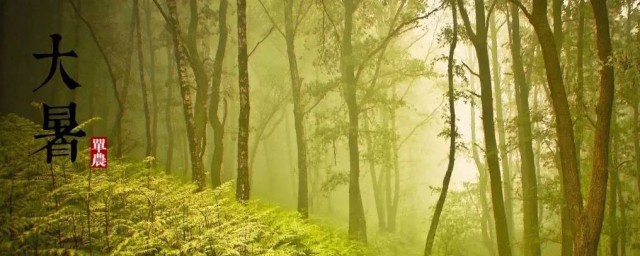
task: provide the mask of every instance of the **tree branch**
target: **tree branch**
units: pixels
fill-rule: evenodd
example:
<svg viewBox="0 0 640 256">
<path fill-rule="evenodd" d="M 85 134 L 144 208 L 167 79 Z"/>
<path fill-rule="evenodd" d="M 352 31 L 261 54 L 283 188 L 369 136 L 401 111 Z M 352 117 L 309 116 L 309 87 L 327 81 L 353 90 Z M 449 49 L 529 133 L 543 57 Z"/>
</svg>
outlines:
<svg viewBox="0 0 640 256">
<path fill-rule="evenodd" d="M 527 9 L 520 1 L 516 0 L 507 0 L 510 2 L 516 5 L 525 15 L 529 20 L 532 20 L 532 16 L 531 13 L 529 13 Z"/>
<path fill-rule="evenodd" d="M 263 0 L 258 0 L 258 1 L 260 4 L 266 15 L 267 15 L 273 26 L 284 38 L 285 36 L 285 35 L 282 31 L 277 25 L 277 24 L 272 17 L 266 7 L 262 1 Z M 272 31 L 268 32 L 271 33 L 271 32 Z M 272 29 L 273 31 L 273 28 Z"/>
<path fill-rule="evenodd" d="M 477 77 L 480 77 L 478 73 L 474 72 L 463 60 L 462 62 L 463 66 L 473 75 Z"/>
<path fill-rule="evenodd" d="M 463 23 L 468 35 L 472 42 L 476 42 L 476 35 L 472 28 L 470 20 L 466 9 L 462 0 L 456 0 L 459 8 L 459 11 L 463 20 Z"/>
<path fill-rule="evenodd" d="M 273 25 L 266 35 L 255 45 L 248 55 L 248 57 L 250 57 L 258 47 L 258 46 L 266 40 L 270 35 L 276 26 L 274 25 Z"/>
<path fill-rule="evenodd" d="M 485 26 L 483 27 L 489 27 L 489 22 L 490 18 L 492 15 L 494 11 L 496 4 L 497 0 L 494 0 L 491 5 L 488 11 L 488 13 L 485 22 Z"/>
<path fill-rule="evenodd" d="M 409 30 L 401 31 L 404 27 L 417 21 L 428 18 L 433 14 L 440 10 L 444 6 L 444 2 L 442 4 L 433 10 L 429 12 L 424 15 L 415 17 L 415 18 L 408 20 L 404 22 L 399 25 L 388 34 L 376 48 L 369 53 L 358 68 L 358 70 L 356 73 L 356 82 L 361 74 L 367 62 L 371 59 L 379 52 L 386 47 L 389 42 L 395 37 Z M 401 8 L 402 4 L 398 8 L 397 16 Z"/>
</svg>

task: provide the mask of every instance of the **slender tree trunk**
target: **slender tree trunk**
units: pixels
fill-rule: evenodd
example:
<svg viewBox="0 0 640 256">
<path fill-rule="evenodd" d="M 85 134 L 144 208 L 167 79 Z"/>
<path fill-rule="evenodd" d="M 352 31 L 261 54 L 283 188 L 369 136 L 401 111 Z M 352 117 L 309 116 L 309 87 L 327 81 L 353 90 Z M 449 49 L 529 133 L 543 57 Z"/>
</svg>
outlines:
<svg viewBox="0 0 640 256">
<path fill-rule="evenodd" d="M 182 141 L 182 155 L 183 173 L 182 171 L 183 178 L 188 177 L 189 173 L 189 166 L 191 165 L 190 160 L 189 141 L 189 137 L 185 134 L 184 138 Z"/>
<path fill-rule="evenodd" d="M 249 130 L 250 105 L 249 92 L 248 62 L 247 47 L 246 12 L 246 0 L 237 0 L 237 7 L 238 49 L 239 94 L 240 106 L 238 137 L 238 170 L 236 190 L 236 198 L 239 200 L 248 200 L 250 196 L 249 171 L 248 161 L 249 157 L 248 152 Z"/>
<path fill-rule="evenodd" d="M 614 106 L 612 121 L 612 128 L 611 128 L 613 135 L 611 139 L 612 150 L 611 150 L 609 167 L 611 176 L 609 179 L 609 195 L 608 222 L 610 229 L 609 250 L 610 256 L 618 256 L 619 234 L 617 216 L 617 205 L 618 203 L 617 192 L 619 184 L 618 175 L 618 158 L 617 154 L 619 145 L 617 122 L 617 114 Z"/>
<path fill-rule="evenodd" d="M 201 58 L 197 46 L 198 20 L 198 2 L 195 0 L 189 0 L 190 12 L 190 17 L 187 35 L 185 45 L 188 51 L 187 57 L 190 63 L 195 79 L 196 85 L 195 104 L 193 107 L 194 131 L 195 153 L 191 153 L 196 157 L 191 161 L 196 163 L 198 168 L 193 170 L 192 175 L 192 180 L 197 184 L 199 189 L 206 187 L 205 173 L 203 160 L 206 144 L 206 133 L 207 113 L 209 101 L 209 90 L 210 86 L 208 82 L 208 78 L 205 72 L 202 59 Z M 179 35 L 182 33 L 175 32 Z"/>
<path fill-rule="evenodd" d="M 443 209 L 447 194 L 449 185 L 453 170 L 455 161 L 456 141 L 457 132 L 455 120 L 456 120 L 455 108 L 454 83 L 454 56 L 458 38 L 457 13 L 456 5 L 455 1 L 450 1 L 453 27 L 452 41 L 450 45 L 448 59 L 448 92 L 449 116 L 449 131 L 450 139 L 448 164 L 443 183 L 442 189 L 431 222 L 426 242 L 424 254 L 426 256 L 431 255 L 437 229 L 439 223 L 439 219 Z"/>
<path fill-rule="evenodd" d="M 607 4 L 607 0 L 591 0 L 591 5 L 593 10 L 596 27 L 596 41 L 598 52 L 598 57 L 602 64 L 600 71 L 600 92 L 596 109 L 596 115 L 597 119 L 593 151 L 593 164 L 592 171 L 591 186 L 586 207 L 586 222 L 582 222 L 583 228 L 583 233 L 576 236 L 578 239 L 576 244 L 574 241 L 574 255 L 595 255 L 596 253 L 602 227 L 602 222 L 604 215 L 604 203 L 606 199 L 606 187 L 608 176 L 609 141 L 615 88 L 614 81 L 614 69 L 610 59 L 613 58 Z"/>
<path fill-rule="evenodd" d="M 462 0 L 457 0 L 460 8 L 460 13 L 464 21 L 467 32 L 470 37 L 475 49 L 478 61 L 479 72 L 481 87 L 482 118 L 487 162 L 489 172 L 492 202 L 494 211 L 498 252 L 499 256 L 511 256 L 511 250 L 508 225 L 504 202 L 497 143 L 494 125 L 492 87 L 490 66 L 487 41 L 487 34 L 485 10 L 485 5 L 483 0 L 475 0 L 475 10 L 476 28 L 474 33 L 472 30 L 470 21 Z"/>
<path fill-rule="evenodd" d="M 496 26 L 495 15 L 491 15 L 489 24 L 490 28 L 491 46 L 491 55 L 492 73 L 494 84 L 495 104 L 496 122 L 498 130 L 498 146 L 503 174 L 504 175 L 503 179 L 505 210 L 507 218 L 507 226 L 509 230 L 510 240 L 514 240 L 514 233 L 513 229 L 514 225 L 512 196 L 513 192 L 511 170 L 509 165 L 510 161 L 507 147 L 505 126 L 503 110 L 501 76 L 500 63 L 498 57 L 498 45 L 497 36 L 499 31 Z"/>
<path fill-rule="evenodd" d="M 0 1 L 0 23 L 3 25 L 0 25 L 0 36 L 3 40 L 0 40 L 0 83 L 6 83 L 4 74 L 5 70 L 5 65 L 4 64 L 6 57 L 5 59 L 4 50 L 5 47 L 4 42 L 4 38 L 8 38 L 5 36 L 4 25 L 6 24 L 5 19 L 5 7 L 6 1 L 2 1 L 1 3 Z M 77 30 L 78 32 L 77 25 L 76 28 L 76 39 L 78 36 Z M 78 66 L 77 63 L 76 66 Z"/>
<path fill-rule="evenodd" d="M 584 12 L 584 0 L 579 0 L 578 7 L 578 24 L 576 58 L 576 89 L 575 89 L 578 108 L 584 105 L 583 97 L 584 85 L 584 39 L 585 35 Z M 563 256 L 568 256 L 573 254 L 573 246 L 572 244 L 573 238 L 572 228 L 569 219 L 568 204 L 562 204 L 561 209 L 561 219 L 562 247 L 561 251 Z M 585 119 L 579 110 L 575 120 L 576 158 L 579 163 L 580 161 L 584 135 L 583 135 Z M 561 37 L 557 36 L 555 38 L 556 43 L 562 42 Z M 561 27 L 555 29 L 556 33 L 562 32 Z M 578 164 L 578 173 L 580 173 L 580 164 Z M 558 19 L 555 15 L 554 19 Z"/>
<path fill-rule="evenodd" d="M 365 136 L 366 145 L 367 149 L 367 161 L 369 164 L 369 169 L 371 180 L 374 199 L 376 209 L 376 213 L 378 218 L 378 229 L 382 231 L 386 230 L 386 215 L 385 202 L 383 197 L 384 189 L 382 183 L 388 180 L 384 178 L 385 170 L 380 169 L 380 178 L 376 172 L 376 162 L 374 148 L 373 135 L 368 135 L 370 136 Z M 374 133 L 369 126 L 369 122 L 373 122 L 373 120 L 365 120 L 369 118 L 365 118 L 364 127 L 363 127 L 366 132 L 370 134 Z"/>
<path fill-rule="evenodd" d="M 155 54 L 153 32 L 151 29 L 151 21 L 150 0 L 145 0 L 145 26 L 146 35 L 148 43 L 149 51 L 149 58 L 150 62 L 149 69 L 149 77 L 151 93 L 153 104 L 152 114 L 151 135 L 151 148 L 150 152 L 152 156 L 157 156 L 158 136 L 158 115 L 159 105 L 157 92 L 158 86 L 156 85 L 155 66 L 156 61 L 155 58 Z"/>
<path fill-rule="evenodd" d="M 400 176 L 399 165 L 397 137 L 396 107 L 390 109 L 390 117 L 389 124 L 390 128 L 396 136 L 393 136 L 391 140 L 391 152 L 392 168 L 387 170 L 386 175 L 387 179 L 386 180 L 385 188 L 387 192 L 387 232 L 395 232 L 396 228 L 397 214 L 399 202 Z M 396 89 L 393 87 L 392 92 L 393 99 L 397 99 Z M 392 189 L 391 182 L 393 178 L 393 187 Z"/>
<path fill-rule="evenodd" d="M 148 96 L 148 90 L 146 82 L 144 66 L 144 53 L 142 38 L 141 24 L 140 13 L 139 0 L 134 0 L 134 4 L 136 12 L 136 32 L 138 51 L 138 57 L 140 80 L 141 87 L 142 91 L 143 105 L 145 121 L 145 156 L 152 156 L 152 141 L 151 126 L 152 118 L 149 107 Z"/>
<path fill-rule="evenodd" d="M 191 170 L 194 182 L 198 185 L 198 189 L 200 190 L 204 189 L 204 172 L 201 158 L 199 152 L 199 148 L 195 132 L 196 126 L 194 118 L 194 111 L 190 89 L 187 68 L 188 61 L 183 43 L 179 35 L 181 34 L 177 12 L 176 0 L 167 0 L 168 10 L 170 21 L 170 25 L 172 28 L 172 33 L 171 33 L 174 46 L 174 51 L 178 72 L 178 77 L 182 99 L 184 116 L 186 127 L 189 152 L 191 163 Z"/>
<path fill-rule="evenodd" d="M 101 56 L 106 64 L 110 78 L 114 95 L 118 106 L 118 112 L 115 126 L 117 142 L 116 153 L 116 157 L 121 158 L 123 145 L 122 134 L 122 119 L 126 109 L 125 105 L 128 86 L 128 82 L 126 80 L 122 89 L 122 93 L 119 93 L 116 77 L 113 68 L 104 48 L 98 39 L 93 28 L 80 11 L 73 1 L 69 1 L 75 13 L 88 29 L 91 37 L 99 51 Z M 129 53 L 133 52 L 133 35 L 135 20 L 136 8 L 132 8 L 132 13 L 130 29 L 130 39 L 131 45 L 129 48 Z M 126 79 L 129 79 L 129 73 L 131 64 L 129 62 L 129 67 L 127 71 Z M 93 107 L 93 101 L 89 101 L 92 103 L 90 107 Z M 93 114 L 93 110 L 89 112 Z"/>
<path fill-rule="evenodd" d="M 475 108 L 475 98 L 472 98 L 470 106 L 471 120 L 471 133 L 472 155 L 477 168 L 479 177 L 478 182 L 478 195 L 481 207 L 481 230 L 483 239 L 483 243 L 491 255 L 495 255 L 496 250 L 492 241 L 493 239 L 493 223 L 489 209 L 487 197 L 486 198 L 487 188 L 486 186 L 487 182 L 485 165 L 480 158 L 479 153 L 477 148 L 479 144 L 477 141 L 475 119 L 476 121 Z M 476 90 L 472 79 L 470 80 L 472 90 Z"/>
<path fill-rule="evenodd" d="M 175 60 L 172 60 L 171 55 L 172 53 L 171 48 L 167 47 L 167 55 L 168 65 L 166 85 L 167 95 L 166 94 L 165 117 L 165 121 L 167 133 L 167 139 L 168 141 L 166 155 L 166 161 L 165 172 L 168 174 L 172 173 L 173 161 L 175 142 L 174 130 L 172 114 L 172 101 L 173 99 L 172 90 L 174 78 L 173 74 Z"/>
<path fill-rule="evenodd" d="M 562 46 L 564 37 L 563 30 L 562 14 L 562 10 L 563 2 L 566 0 L 552 0 L 553 20 L 553 25 L 554 39 L 556 46 L 557 51 L 559 55 L 559 59 L 561 57 L 560 54 L 562 50 Z"/>
<path fill-rule="evenodd" d="M 224 148 L 223 140 L 224 136 L 224 126 L 218 115 L 218 113 L 220 102 L 220 93 L 222 70 L 228 35 L 226 19 L 228 4 L 227 0 L 221 0 L 218 13 L 218 25 L 219 31 L 218 44 L 214 64 L 214 69 L 211 81 L 211 85 L 212 89 L 209 108 L 209 122 L 213 129 L 214 135 L 214 150 L 211 162 L 211 176 L 212 186 L 215 188 L 221 185 L 221 172 Z"/>
<path fill-rule="evenodd" d="M 348 108 L 349 124 L 348 134 L 350 166 L 349 191 L 349 237 L 352 239 L 366 242 L 367 238 L 366 229 L 366 222 L 360 190 L 359 181 L 360 172 L 358 136 L 359 122 L 359 110 L 356 97 L 356 89 L 354 69 L 354 64 L 350 60 L 352 56 L 352 43 L 353 15 L 357 8 L 357 4 L 352 0 L 344 0 L 344 25 L 341 46 L 341 69 L 342 81 L 344 88 L 344 97 Z"/>
<path fill-rule="evenodd" d="M 620 223 L 619 227 L 620 243 L 620 256 L 626 256 L 627 233 L 626 231 L 627 225 L 626 212 L 625 203 L 622 190 L 622 185 L 617 186 L 617 196 L 619 201 L 618 205 L 620 213 Z M 620 184 L 620 176 L 617 170 L 615 178 L 619 184 Z"/>
<path fill-rule="evenodd" d="M 304 218 L 308 218 L 308 182 L 307 159 L 307 147 L 304 132 L 304 119 L 301 90 L 301 80 L 298 71 L 297 57 L 295 51 L 295 21 L 292 15 L 293 5 L 293 0 L 285 0 L 284 10 L 285 22 L 285 36 L 290 73 L 291 84 L 292 88 L 293 100 L 294 124 L 296 132 L 297 158 L 298 164 L 298 211 Z"/>
<path fill-rule="evenodd" d="M 637 182 L 638 194 L 640 194 L 640 109 L 639 111 L 640 105 L 640 88 L 639 90 L 638 85 L 634 80 L 635 100 L 633 104 L 633 141 L 635 154 L 636 166 L 636 174 Z"/>
<path fill-rule="evenodd" d="M 539 256 L 541 252 L 540 248 L 539 227 L 536 168 L 534 160 L 532 130 L 529 101 L 529 95 L 530 87 L 525 80 L 525 73 L 521 53 L 521 43 L 519 19 L 519 11 L 517 7 L 514 3 L 510 4 L 511 24 L 511 46 L 512 66 L 514 77 L 514 81 L 516 96 L 515 95 L 518 114 L 517 120 L 518 124 L 517 130 L 518 132 L 518 145 L 521 161 L 521 176 L 523 204 L 523 251 L 525 256 Z"/>
</svg>

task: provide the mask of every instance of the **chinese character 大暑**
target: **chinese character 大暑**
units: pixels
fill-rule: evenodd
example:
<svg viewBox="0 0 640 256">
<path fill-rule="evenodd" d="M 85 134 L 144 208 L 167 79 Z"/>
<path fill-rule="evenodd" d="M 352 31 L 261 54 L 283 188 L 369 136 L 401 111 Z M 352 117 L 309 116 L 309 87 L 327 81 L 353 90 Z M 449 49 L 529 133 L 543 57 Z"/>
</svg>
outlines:
<svg viewBox="0 0 640 256">
<path fill-rule="evenodd" d="M 63 81 L 69 89 L 74 89 L 81 86 L 77 82 L 72 79 L 66 72 L 60 59 L 62 57 L 71 57 L 78 58 L 77 54 L 73 50 L 65 53 L 60 53 L 59 49 L 59 45 L 62 38 L 59 34 L 53 34 L 49 36 L 53 39 L 52 40 L 53 48 L 52 53 L 45 54 L 41 53 L 32 54 L 36 59 L 51 58 L 51 65 L 49 73 L 45 80 L 37 87 L 32 91 L 35 92 L 51 80 L 55 73 L 59 64 L 60 67 L 60 71 Z"/>
<path fill-rule="evenodd" d="M 85 137 L 85 132 L 81 130 L 77 131 L 73 131 L 78 125 L 75 119 L 76 104 L 72 102 L 67 106 L 57 107 L 49 106 L 43 103 L 43 116 L 44 114 L 43 130 L 49 131 L 53 129 L 53 133 L 34 135 L 36 139 L 47 137 L 53 137 L 53 139 L 47 141 L 47 144 L 31 154 L 34 154 L 45 149 L 47 153 L 47 163 L 51 163 L 53 156 L 70 156 L 71 162 L 75 162 L 77 154 L 77 140 L 75 139 L 68 141 L 64 136 L 77 137 Z"/>
</svg>

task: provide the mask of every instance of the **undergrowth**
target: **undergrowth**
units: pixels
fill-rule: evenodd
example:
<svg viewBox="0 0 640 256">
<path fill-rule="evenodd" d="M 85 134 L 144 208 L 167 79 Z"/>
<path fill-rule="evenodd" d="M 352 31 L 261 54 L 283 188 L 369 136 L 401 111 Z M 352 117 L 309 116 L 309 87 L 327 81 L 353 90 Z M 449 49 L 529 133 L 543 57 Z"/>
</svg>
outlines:
<svg viewBox="0 0 640 256">
<path fill-rule="evenodd" d="M 47 165 L 42 156 L 29 154 L 46 142 L 33 139 L 33 135 L 40 133 L 38 125 L 26 119 L 13 115 L 0 116 L 0 198 L 2 205 L 0 212 L 0 254 L 19 254 L 72 255 L 76 254 L 115 255 L 360 255 L 367 254 L 363 245 L 348 240 L 333 230 L 301 219 L 296 213 L 261 204 L 257 202 L 240 203 L 234 198 L 232 183 L 227 183 L 217 189 L 207 189 L 198 193 L 195 186 L 179 182 L 174 178 L 150 167 L 149 161 L 129 162 L 117 162 L 110 159 L 109 169 L 89 171 L 86 154 L 86 150 L 80 153 L 76 164 L 71 165 L 67 159 L 61 159 L 52 165 Z"/>
</svg>

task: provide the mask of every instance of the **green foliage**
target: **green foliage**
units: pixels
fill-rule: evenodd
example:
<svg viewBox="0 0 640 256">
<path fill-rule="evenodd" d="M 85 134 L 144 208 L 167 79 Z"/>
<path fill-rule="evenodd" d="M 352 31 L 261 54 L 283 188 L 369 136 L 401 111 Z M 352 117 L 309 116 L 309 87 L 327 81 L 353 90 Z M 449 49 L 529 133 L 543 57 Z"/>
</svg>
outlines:
<svg viewBox="0 0 640 256">
<path fill-rule="evenodd" d="M 50 168 L 41 157 L 32 157 L 28 155 L 39 143 L 31 137 L 37 132 L 37 126 L 28 120 L 10 114 L 1 118 L 0 123 L 2 129 L 0 159 L 0 178 L 2 207 L 0 211 L 0 254 L 32 254 L 65 255 L 83 254 L 150 255 L 160 254 L 169 255 L 361 255 L 366 253 L 362 245 L 352 242 L 330 230 L 301 219 L 293 212 L 287 212 L 255 202 L 241 204 L 235 200 L 231 183 L 227 183 L 215 190 L 196 191 L 195 185 L 178 183 L 158 170 L 151 169 L 149 163 L 152 159 L 134 163 L 111 161 L 108 170 L 88 170 L 81 166 L 88 166 L 86 154 L 81 154 L 75 166 L 56 162 Z"/>
</svg>

